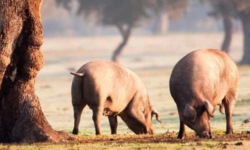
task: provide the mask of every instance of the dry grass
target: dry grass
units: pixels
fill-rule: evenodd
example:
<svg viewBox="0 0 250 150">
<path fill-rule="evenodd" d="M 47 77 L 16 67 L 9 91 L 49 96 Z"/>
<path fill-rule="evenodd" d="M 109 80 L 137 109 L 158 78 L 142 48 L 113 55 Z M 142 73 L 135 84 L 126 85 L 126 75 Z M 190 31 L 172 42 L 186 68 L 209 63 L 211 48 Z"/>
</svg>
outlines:
<svg viewBox="0 0 250 150">
<path fill-rule="evenodd" d="M 10 145 L 8 144 L 4 145 L 0 145 L 0 149 L 19 150 L 31 150 L 35 149 L 44 150 L 58 150 L 56 149 L 64 150 L 68 149 L 72 150 L 87 149 L 85 150 L 94 149 L 139 149 L 137 150 L 146 149 L 183 149 L 181 150 L 190 149 L 226 149 L 231 150 L 236 149 L 241 149 L 248 150 L 250 145 L 249 139 L 250 137 L 250 133 L 242 132 L 244 133 L 236 133 L 233 135 L 225 135 L 220 132 L 216 132 L 214 139 L 201 139 L 192 134 L 188 134 L 186 139 L 182 140 L 176 139 L 176 132 L 168 132 L 164 134 L 152 135 L 114 135 L 96 136 L 92 135 L 88 136 L 78 136 L 78 141 L 71 142 L 55 143 L 48 143 L 26 144 L 21 144 L 23 145 L 15 144 Z"/>
</svg>

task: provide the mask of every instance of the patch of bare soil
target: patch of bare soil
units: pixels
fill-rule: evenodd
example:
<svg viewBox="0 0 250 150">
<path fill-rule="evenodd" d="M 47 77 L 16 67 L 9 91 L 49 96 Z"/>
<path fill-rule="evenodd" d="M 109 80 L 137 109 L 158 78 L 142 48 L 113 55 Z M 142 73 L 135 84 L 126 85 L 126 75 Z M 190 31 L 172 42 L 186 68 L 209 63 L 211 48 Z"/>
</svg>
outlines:
<svg viewBox="0 0 250 150">
<path fill-rule="evenodd" d="M 80 144 L 81 143 L 107 143 L 105 144 L 112 143 L 157 143 L 161 142 L 174 143 L 179 143 L 196 142 L 202 144 L 203 141 L 225 142 L 231 142 L 235 141 L 236 145 L 240 145 L 244 144 L 240 141 L 243 141 L 250 140 L 250 131 L 245 131 L 247 132 L 235 133 L 230 135 L 226 135 L 221 133 L 213 134 L 213 139 L 202 139 L 195 135 L 190 133 L 186 135 L 185 139 L 181 140 L 176 138 L 178 133 L 174 132 L 167 132 L 163 134 L 155 135 L 124 135 L 96 136 L 90 136 L 92 137 L 87 136 L 79 137 L 78 139 Z"/>
</svg>

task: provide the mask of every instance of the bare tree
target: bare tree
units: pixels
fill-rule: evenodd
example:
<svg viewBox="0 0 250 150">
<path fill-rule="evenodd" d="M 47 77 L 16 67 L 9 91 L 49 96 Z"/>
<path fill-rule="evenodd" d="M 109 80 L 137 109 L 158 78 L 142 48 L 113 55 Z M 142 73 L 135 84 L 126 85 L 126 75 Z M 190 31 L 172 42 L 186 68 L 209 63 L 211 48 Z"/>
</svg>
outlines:
<svg viewBox="0 0 250 150">
<path fill-rule="evenodd" d="M 61 141 L 70 138 L 68 134 L 54 131 L 46 119 L 40 106 L 39 100 L 35 93 L 35 80 L 38 73 L 44 64 L 43 55 L 40 47 L 43 42 L 43 30 L 40 15 L 40 7 L 43 0 L 5 0 L 0 2 L 0 73 L 0 98 L 1 102 L 0 104 L 1 108 L 0 113 L 0 142 L 33 142 L 56 141 Z"/>
</svg>

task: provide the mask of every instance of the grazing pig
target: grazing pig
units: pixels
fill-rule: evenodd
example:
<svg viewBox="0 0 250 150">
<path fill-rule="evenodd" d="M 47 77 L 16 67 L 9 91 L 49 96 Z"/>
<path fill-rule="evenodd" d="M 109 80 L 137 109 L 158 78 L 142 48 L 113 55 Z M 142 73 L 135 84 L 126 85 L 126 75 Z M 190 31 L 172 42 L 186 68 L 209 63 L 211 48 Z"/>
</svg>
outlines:
<svg viewBox="0 0 250 150">
<path fill-rule="evenodd" d="M 210 126 L 210 117 L 213 117 L 213 113 L 216 105 L 220 105 L 220 110 L 222 114 L 222 108 L 225 108 L 227 128 L 226 126 L 226 134 L 230 134 L 233 133 L 232 120 L 232 116 L 234 105 L 236 101 L 237 97 L 239 80 L 239 76 L 237 67 L 232 59 L 227 54 L 223 52 L 218 50 L 209 49 L 207 50 L 198 50 L 190 53 L 180 60 L 175 66 L 172 72 L 170 79 L 170 92 L 177 106 L 179 114 L 180 122 L 180 127 L 179 131 L 178 138 L 183 139 L 185 135 L 185 125 L 186 125 L 195 131 L 197 135 L 201 137 L 212 138 Z"/>
<path fill-rule="evenodd" d="M 101 116 L 103 115 L 108 116 L 110 124 L 112 134 L 117 134 L 117 116 L 120 116 L 122 119 L 133 132 L 137 134 L 153 134 L 154 132 L 151 121 L 153 115 L 156 115 L 157 120 L 160 122 L 158 112 L 151 106 L 146 88 L 145 87 L 141 80 L 136 74 L 129 70 L 116 63 L 107 61 L 93 61 L 84 65 L 75 73 L 70 73 L 75 75 L 72 85 L 72 102 L 74 110 L 74 125 L 73 134 L 78 134 L 78 128 L 80 120 L 81 114 L 85 106 L 88 105 L 93 112 L 92 118 L 94 122 L 96 133 L 96 135 L 101 134 L 101 130 L 100 126 L 101 122 Z"/>
</svg>

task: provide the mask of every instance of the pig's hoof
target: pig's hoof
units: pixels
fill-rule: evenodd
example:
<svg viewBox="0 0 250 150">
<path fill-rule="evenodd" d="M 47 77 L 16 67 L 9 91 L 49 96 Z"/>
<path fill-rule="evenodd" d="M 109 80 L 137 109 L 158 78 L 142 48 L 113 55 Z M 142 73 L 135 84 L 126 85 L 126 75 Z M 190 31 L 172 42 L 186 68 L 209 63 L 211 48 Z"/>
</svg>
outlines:
<svg viewBox="0 0 250 150">
<path fill-rule="evenodd" d="M 72 133 L 76 135 L 78 134 L 78 129 L 73 129 L 73 132 Z"/>
<path fill-rule="evenodd" d="M 211 133 L 204 132 L 200 135 L 198 136 L 201 138 L 203 138 L 212 139 L 213 137 Z"/>
<path fill-rule="evenodd" d="M 179 139 L 183 140 L 185 137 L 185 135 L 179 134 L 178 133 L 177 139 Z"/>
<path fill-rule="evenodd" d="M 233 131 L 231 130 L 227 131 L 226 130 L 226 134 L 233 134 Z"/>
</svg>

